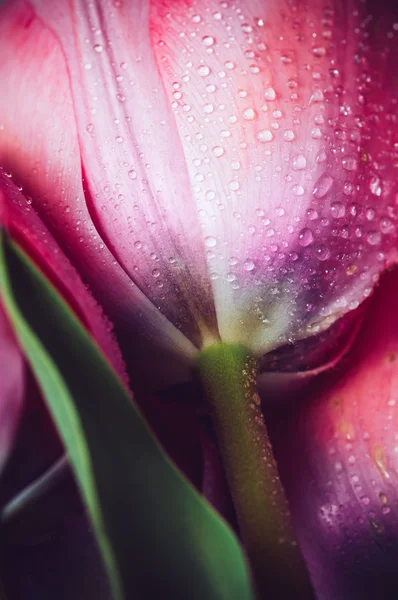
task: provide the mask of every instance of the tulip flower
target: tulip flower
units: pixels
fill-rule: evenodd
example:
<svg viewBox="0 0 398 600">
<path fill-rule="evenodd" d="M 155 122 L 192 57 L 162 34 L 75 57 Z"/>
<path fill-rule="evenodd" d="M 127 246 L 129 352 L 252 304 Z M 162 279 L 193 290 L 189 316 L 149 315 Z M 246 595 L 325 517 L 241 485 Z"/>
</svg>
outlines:
<svg viewBox="0 0 398 600">
<path fill-rule="evenodd" d="M 198 371 L 212 416 L 241 531 L 258 585 L 265 597 L 270 571 L 282 586 L 281 564 L 290 565 L 293 589 L 299 584 L 309 594 L 306 570 L 298 552 L 261 411 L 256 382 L 260 358 L 325 331 L 368 299 L 382 272 L 397 260 L 396 195 L 396 82 L 391 81 L 397 28 L 389 14 L 385 17 L 363 2 L 311 0 L 307 3 L 249 2 L 114 0 L 83 1 L 10 0 L 0 9 L 0 78 L 7 83 L 0 99 L 0 162 L 13 177 L 114 323 L 136 389 L 157 389 L 190 379 L 192 366 Z M 131 340 L 140 340 L 133 352 Z"/>
</svg>

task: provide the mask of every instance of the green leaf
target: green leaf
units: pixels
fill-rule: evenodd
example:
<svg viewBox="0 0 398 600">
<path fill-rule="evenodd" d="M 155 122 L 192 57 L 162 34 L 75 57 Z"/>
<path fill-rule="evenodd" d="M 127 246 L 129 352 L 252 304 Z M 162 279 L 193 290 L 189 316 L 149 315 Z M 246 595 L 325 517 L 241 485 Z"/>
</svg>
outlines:
<svg viewBox="0 0 398 600">
<path fill-rule="evenodd" d="M 120 381 L 100 351 L 54 288 L 17 245 L 0 232 L 0 287 L 4 304 L 21 344 L 35 374 L 64 443 L 83 498 L 85 502 L 110 579 L 115 600 L 158 598 L 212 600 L 251 600 L 253 595 L 249 574 L 241 547 L 231 529 L 201 497 L 164 454 Z"/>
</svg>

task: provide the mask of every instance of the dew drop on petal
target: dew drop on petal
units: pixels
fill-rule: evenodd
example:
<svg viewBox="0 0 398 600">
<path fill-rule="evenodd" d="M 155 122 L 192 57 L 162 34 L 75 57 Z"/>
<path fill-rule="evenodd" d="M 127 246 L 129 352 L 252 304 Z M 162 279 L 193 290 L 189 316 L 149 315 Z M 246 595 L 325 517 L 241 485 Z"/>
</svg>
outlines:
<svg viewBox="0 0 398 600">
<path fill-rule="evenodd" d="M 332 215 L 335 219 L 339 219 L 344 217 L 345 215 L 345 205 L 340 202 L 336 201 L 331 204 L 331 211 Z"/>
<path fill-rule="evenodd" d="M 299 233 L 298 240 L 299 238 L 299 244 L 304 247 L 306 247 L 313 243 L 314 239 L 313 233 L 312 233 L 311 229 L 307 228 L 303 228 Z"/>
<path fill-rule="evenodd" d="M 319 127 L 316 127 L 311 129 L 311 137 L 314 139 L 319 139 L 322 137 L 322 133 Z"/>
<path fill-rule="evenodd" d="M 303 195 L 305 191 L 303 186 L 301 185 L 295 185 L 292 187 L 292 191 L 293 195 L 297 196 L 301 196 Z"/>
<path fill-rule="evenodd" d="M 304 155 L 300 154 L 293 158 L 292 165 L 293 169 L 296 170 L 301 170 L 305 169 L 307 165 L 307 161 Z"/>
<path fill-rule="evenodd" d="M 253 271 L 255 269 L 255 265 L 253 261 L 254 260 L 248 259 L 244 261 L 244 269 L 249 272 Z"/>
<path fill-rule="evenodd" d="M 326 48 L 322 46 L 318 46 L 320 47 L 314 47 L 312 50 L 313 55 L 317 57 L 321 57 L 325 56 L 326 52 Z"/>
<path fill-rule="evenodd" d="M 221 157 L 224 153 L 225 152 L 223 148 L 219 146 L 214 146 L 212 150 L 215 157 Z"/>
<path fill-rule="evenodd" d="M 270 142 L 273 138 L 273 133 L 268 129 L 263 129 L 257 133 L 257 140 L 262 143 Z"/>
<path fill-rule="evenodd" d="M 288 129 L 283 132 L 283 139 L 288 142 L 292 141 L 295 139 L 295 135 L 293 131 L 294 130 Z"/>
<path fill-rule="evenodd" d="M 370 245 L 375 246 L 380 244 L 381 240 L 381 236 L 380 232 L 372 231 L 374 232 L 370 232 L 367 236 L 367 240 Z"/>
<path fill-rule="evenodd" d="M 210 73 L 210 68 L 206 65 L 200 65 L 197 70 L 197 72 L 201 77 L 205 77 L 209 75 Z"/>
<path fill-rule="evenodd" d="M 315 184 L 313 191 L 314 197 L 318 199 L 322 198 L 328 193 L 332 186 L 334 181 L 332 177 L 327 173 L 323 173 L 319 178 Z"/>
<path fill-rule="evenodd" d="M 255 119 L 257 115 L 256 111 L 253 108 L 249 107 L 248 107 L 242 112 L 242 116 L 244 120 L 250 121 Z"/>
<path fill-rule="evenodd" d="M 275 88 L 270 87 L 266 89 L 264 93 L 264 98 L 268 101 L 272 101 L 276 99 L 276 93 L 274 89 Z"/>
<path fill-rule="evenodd" d="M 210 36 L 204 36 L 202 39 L 202 41 L 205 47 L 211 47 L 215 42 L 215 41 L 214 37 Z"/>
<path fill-rule="evenodd" d="M 205 238 L 205 244 L 208 248 L 212 248 L 216 246 L 217 242 L 216 238 L 212 237 L 213 236 L 209 236 Z"/>
<path fill-rule="evenodd" d="M 331 254 L 329 249 L 326 246 L 322 245 L 323 246 L 319 246 L 316 250 L 316 254 L 317 258 L 321 261 L 325 261 L 329 258 Z"/>
<path fill-rule="evenodd" d="M 347 156 L 342 159 L 342 165 L 344 169 L 348 171 L 352 171 L 356 170 L 358 166 L 358 162 L 356 158 L 351 156 Z"/>
</svg>

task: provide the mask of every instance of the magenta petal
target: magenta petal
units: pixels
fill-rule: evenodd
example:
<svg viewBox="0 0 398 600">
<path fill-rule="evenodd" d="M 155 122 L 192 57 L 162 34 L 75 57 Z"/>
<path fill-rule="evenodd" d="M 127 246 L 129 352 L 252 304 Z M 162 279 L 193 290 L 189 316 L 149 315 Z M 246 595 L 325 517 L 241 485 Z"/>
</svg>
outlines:
<svg viewBox="0 0 398 600">
<path fill-rule="evenodd" d="M 127 381 L 124 365 L 119 348 L 111 332 L 111 327 L 101 308 L 95 301 L 85 286 L 74 268 L 62 252 L 57 243 L 46 228 L 27 200 L 0 168 L 0 224 L 6 227 L 10 234 L 38 264 L 69 303 L 95 339 L 122 380 Z"/>
<path fill-rule="evenodd" d="M 153 2 L 153 45 L 183 145 L 204 236 L 209 245 L 208 258 L 221 337 L 227 341 L 240 341 L 261 351 L 322 330 L 366 298 L 385 265 L 396 259 L 396 175 L 398 129 L 396 119 L 397 87 L 393 74 L 397 60 L 397 34 L 392 16 L 376 21 L 363 3 L 315 0 L 299 3 L 249 0 L 240 6 L 208 0 L 192 2 Z"/>
<path fill-rule="evenodd" d="M 383 278 L 369 309 L 361 331 L 353 348 L 343 364 L 312 387 L 308 400 L 289 421 L 288 426 L 284 421 L 275 427 L 274 434 L 279 466 L 292 508 L 300 543 L 322 600 L 369 600 L 377 597 L 394 600 L 398 595 L 398 314 L 397 308 L 398 288 L 398 270 Z"/>
</svg>

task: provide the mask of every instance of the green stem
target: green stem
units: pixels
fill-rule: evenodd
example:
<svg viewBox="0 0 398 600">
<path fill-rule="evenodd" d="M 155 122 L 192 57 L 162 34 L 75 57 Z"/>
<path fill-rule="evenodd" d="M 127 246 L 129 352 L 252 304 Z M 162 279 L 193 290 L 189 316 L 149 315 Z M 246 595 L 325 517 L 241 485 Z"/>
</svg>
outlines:
<svg viewBox="0 0 398 600">
<path fill-rule="evenodd" d="M 200 352 L 196 365 L 210 409 L 242 537 L 250 562 L 260 598 L 301 598 L 308 600 L 314 597 L 308 574 L 293 532 L 287 503 L 279 477 L 256 389 L 256 361 L 245 347 L 221 343 L 207 348 Z"/>
</svg>

